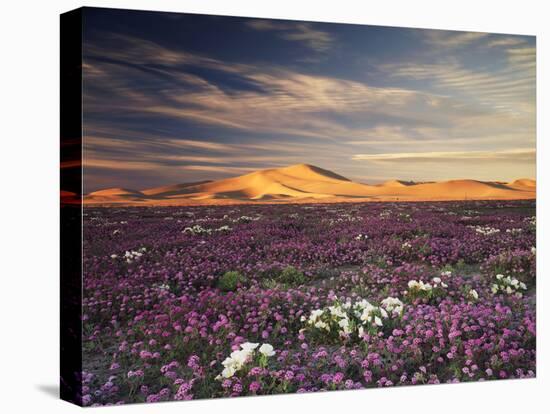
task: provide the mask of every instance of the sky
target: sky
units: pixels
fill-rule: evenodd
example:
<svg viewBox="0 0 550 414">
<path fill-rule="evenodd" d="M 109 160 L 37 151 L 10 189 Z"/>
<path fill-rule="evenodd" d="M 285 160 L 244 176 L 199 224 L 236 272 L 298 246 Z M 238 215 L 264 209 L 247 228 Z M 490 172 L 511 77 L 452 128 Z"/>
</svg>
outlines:
<svg viewBox="0 0 550 414">
<path fill-rule="evenodd" d="M 84 193 L 114 186 L 140 190 L 162 185 L 225 178 L 263 169 L 302 163 L 312 164 L 360 182 L 378 183 L 391 179 L 426 181 L 465 179 L 509 181 L 519 178 L 535 178 L 536 117 L 535 74 L 535 36 L 526 36 L 327 23 L 85 8 L 83 23 L 83 81 Z"/>
</svg>

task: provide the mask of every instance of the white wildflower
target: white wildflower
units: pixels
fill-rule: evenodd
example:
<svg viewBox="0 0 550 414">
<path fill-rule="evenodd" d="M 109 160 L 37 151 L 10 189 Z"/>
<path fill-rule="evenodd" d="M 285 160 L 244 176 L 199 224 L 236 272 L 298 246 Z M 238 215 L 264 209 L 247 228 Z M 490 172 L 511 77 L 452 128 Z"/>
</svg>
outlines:
<svg viewBox="0 0 550 414">
<path fill-rule="evenodd" d="M 398 298 L 390 297 L 388 297 L 381 301 L 381 303 L 382 307 L 389 312 L 394 315 L 398 315 L 402 314 L 404 305 L 403 304 Z"/>
<path fill-rule="evenodd" d="M 276 354 L 275 353 L 273 346 L 267 343 L 265 343 L 260 346 L 259 351 L 261 354 L 267 357 L 270 357 Z"/>
<path fill-rule="evenodd" d="M 259 345 L 259 343 L 254 343 L 246 342 L 240 345 L 243 350 L 250 351 L 255 350 Z"/>
</svg>

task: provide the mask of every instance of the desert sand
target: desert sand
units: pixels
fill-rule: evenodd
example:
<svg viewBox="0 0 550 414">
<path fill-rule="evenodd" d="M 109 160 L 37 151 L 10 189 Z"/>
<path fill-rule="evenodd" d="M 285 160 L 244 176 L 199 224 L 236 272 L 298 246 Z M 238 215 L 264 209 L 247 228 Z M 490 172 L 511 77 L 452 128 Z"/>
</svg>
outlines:
<svg viewBox="0 0 550 414">
<path fill-rule="evenodd" d="M 215 204 L 313 202 L 380 201 L 429 201 L 536 199 L 536 180 L 524 178 L 508 183 L 471 180 L 453 180 L 440 182 L 415 183 L 411 181 L 391 180 L 379 185 L 371 185 L 352 181 L 331 171 L 307 164 L 300 164 L 282 168 L 261 170 L 240 176 L 214 181 L 205 181 L 164 186 L 140 191 L 121 188 L 111 188 L 93 192 L 84 196 L 84 203 L 92 205 L 188 205 Z"/>
</svg>

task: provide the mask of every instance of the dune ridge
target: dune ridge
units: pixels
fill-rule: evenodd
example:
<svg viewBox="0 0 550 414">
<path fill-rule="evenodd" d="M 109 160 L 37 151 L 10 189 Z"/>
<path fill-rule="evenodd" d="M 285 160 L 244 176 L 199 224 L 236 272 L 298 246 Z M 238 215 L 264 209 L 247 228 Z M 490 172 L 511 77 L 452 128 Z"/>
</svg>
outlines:
<svg viewBox="0 0 550 414">
<path fill-rule="evenodd" d="M 514 187 L 518 187 L 535 188 L 536 186 L 536 181 L 532 179 L 524 178 L 520 179 L 518 179 L 510 183 L 509 184 L 509 185 Z"/>
<path fill-rule="evenodd" d="M 509 183 L 489 182 L 467 179 L 436 182 L 415 183 L 411 181 L 391 180 L 379 185 L 372 185 L 355 182 L 333 172 L 319 167 L 307 164 L 298 164 L 286 167 L 260 170 L 243 175 L 214 181 L 204 181 L 163 186 L 147 189 L 141 191 L 122 188 L 112 188 L 91 192 L 83 198 L 85 204 L 100 205 L 180 205 L 207 204 L 225 204 L 267 202 L 275 203 L 296 202 L 388 201 L 432 201 L 536 199 L 536 180 L 522 178 Z"/>
<path fill-rule="evenodd" d="M 389 180 L 380 185 L 383 187 L 406 187 L 412 185 L 416 184 L 415 183 L 411 181 L 397 180 Z"/>
</svg>

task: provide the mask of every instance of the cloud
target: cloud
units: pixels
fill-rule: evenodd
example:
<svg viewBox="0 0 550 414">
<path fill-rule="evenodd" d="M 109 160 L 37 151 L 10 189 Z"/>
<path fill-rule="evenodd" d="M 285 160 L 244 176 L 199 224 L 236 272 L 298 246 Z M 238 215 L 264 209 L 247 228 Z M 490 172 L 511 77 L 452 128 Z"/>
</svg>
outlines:
<svg viewBox="0 0 550 414">
<path fill-rule="evenodd" d="M 459 135 L 455 137 L 454 131 L 442 137 L 440 130 L 427 131 L 423 128 L 409 130 L 402 134 L 390 131 L 388 134 L 384 134 L 384 128 L 375 128 L 376 133 L 366 135 L 364 140 L 359 140 L 345 141 L 346 144 L 365 147 L 391 146 L 398 145 L 401 147 L 411 147 L 436 146 L 440 149 L 481 146 L 486 147 L 511 146 L 515 145 L 519 142 L 526 144 L 535 144 L 535 137 L 528 132 L 521 134 L 515 132 L 498 134 L 494 136 L 470 135 L 463 137 Z"/>
<path fill-rule="evenodd" d="M 521 37 L 515 37 L 509 36 L 511 37 L 501 37 L 493 38 L 487 42 L 487 46 L 490 47 L 503 47 L 516 46 L 525 44 L 525 39 Z"/>
<path fill-rule="evenodd" d="M 255 168 L 245 167 L 232 167 L 222 166 L 200 165 L 188 165 L 184 166 L 177 167 L 182 170 L 210 172 L 227 173 L 234 175 L 238 175 L 257 170 Z"/>
<path fill-rule="evenodd" d="M 85 62 L 94 77 L 94 84 L 103 89 L 103 94 L 86 94 L 86 105 L 90 113 L 109 111 L 126 116 L 143 118 L 148 116 L 258 133 L 331 140 L 363 140 L 372 134 L 373 124 L 380 124 L 379 118 L 393 118 L 380 127 L 399 129 L 403 137 L 411 133 L 411 128 L 426 127 L 450 128 L 459 127 L 464 131 L 484 130 L 492 124 L 513 127 L 531 120 L 535 111 L 530 94 L 535 86 L 530 75 L 525 77 L 515 68 L 508 68 L 495 72 L 474 71 L 463 67 L 457 62 L 431 64 L 414 62 L 380 65 L 381 72 L 390 78 L 424 80 L 431 82 L 440 89 L 439 93 L 407 87 L 375 87 L 364 82 L 302 73 L 286 68 L 256 64 L 230 64 L 213 59 L 170 50 L 146 41 L 143 47 L 140 39 L 118 36 L 118 41 L 130 43 L 122 47 L 133 56 L 139 52 L 139 61 L 149 69 L 145 74 L 141 68 L 127 67 L 124 62 L 115 63 L 120 50 L 102 52 L 110 61 Z M 254 88 L 227 90 L 205 77 L 190 73 L 177 65 L 192 62 L 228 73 Z M 278 21 L 256 20 L 251 23 L 260 31 L 279 27 Z M 146 86 L 152 74 L 161 78 L 161 87 L 153 89 Z M 160 64 L 155 54 L 146 55 L 159 47 L 162 51 Z M 136 86 L 136 78 L 144 81 Z M 527 53 L 513 52 L 522 57 Z M 131 85 L 127 81 L 128 77 L 134 80 Z M 456 97 L 457 91 L 465 96 Z"/>
<path fill-rule="evenodd" d="M 175 139 L 169 139 L 164 142 L 175 147 L 182 148 L 188 147 L 202 149 L 212 151 L 229 152 L 237 150 L 234 146 L 216 142 L 212 142 L 204 140 Z"/>
<path fill-rule="evenodd" d="M 441 162 L 458 161 L 462 162 L 466 161 L 485 162 L 489 162 L 493 161 L 500 162 L 508 162 L 512 161 L 517 162 L 534 162 L 536 155 L 535 150 L 530 148 L 519 148 L 510 150 L 496 151 L 465 151 L 443 152 L 424 152 L 402 153 L 368 154 L 358 154 L 351 157 L 354 160 L 385 162 Z"/>
<path fill-rule="evenodd" d="M 534 100 L 535 87 L 534 48 L 505 48 L 504 52 L 503 61 L 499 62 L 491 69 L 466 67 L 454 57 L 437 63 L 424 63 L 415 61 L 395 63 L 382 65 L 380 69 L 396 79 L 410 80 L 427 82 L 438 92 L 451 96 L 457 99 L 461 97 L 477 104 L 482 105 L 497 113 L 504 113 L 515 116 L 525 116 L 531 123 L 535 113 Z"/>
<path fill-rule="evenodd" d="M 312 24 L 304 22 L 298 22 L 292 23 L 273 20 L 253 20 L 247 23 L 247 26 L 255 30 L 262 31 L 271 31 L 276 32 L 278 36 L 286 40 L 298 42 L 317 52 L 325 52 L 332 46 L 334 38 L 329 33 L 315 29 Z"/>
<path fill-rule="evenodd" d="M 163 65 L 165 69 L 188 66 L 193 66 L 209 68 L 237 73 L 244 72 L 250 67 L 246 64 L 232 63 L 231 64 L 200 54 L 167 47 L 151 40 L 124 34 L 108 32 L 102 34 L 103 43 L 84 42 L 83 49 L 83 70 L 87 77 L 103 76 L 109 73 L 100 67 L 101 65 L 91 63 L 90 59 L 100 62 L 108 68 L 112 65 L 122 65 L 125 69 L 132 68 L 140 70 L 146 70 L 148 74 L 163 73 L 162 69 L 153 67 Z M 164 74 L 174 76 L 181 76 L 184 80 L 201 79 L 181 71 L 176 72 L 164 72 Z"/>
<path fill-rule="evenodd" d="M 489 35 L 488 33 L 474 32 L 458 32 L 438 30 L 425 30 L 425 39 L 427 43 L 433 46 L 448 48 L 458 48 L 466 46 L 485 38 Z"/>
<path fill-rule="evenodd" d="M 393 170 L 403 169 L 403 177 L 414 176 L 401 161 L 450 163 L 501 159 L 510 165 L 534 163 L 534 154 L 517 153 L 513 156 L 506 152 L 519 145 L 525 146 L 535 142 L 534 62 L 535 49 L 526 45 L 500 44 L 493 52 L 503 57 L 489 69 L 481 65 L 466 65 L 460 61 L 458 52 L 436 61 L 419 56 L 410 61 L 385 63 L 378 66 L 375 84 L 362 77 L 351 78 L 332 76 L 330 71 L 309 71 L 307 66 L 253 62 L 241 63 L 188 52 L 147 40 L 123 35 L 106 35 L 106 46 L 86 45 L 84 53 L 84 86 L 86 166 L 104 174 L 127 171 L 128 182 L 139 173 L 162 176 L 160 183 L 219 178 L 252 170 L 302 162 L 317 163 L 351 177 L 360 176 L 350 158 L 378 163 L 366 176 L 394 176 Z M 254 30 L 273 30 L 277 36 L 321 50 L 330 39 L 318 34 L 312 24 L 296 22 L 284 27 L 270 20 L 256 20 L 250 23 Z M 451 49 L 492 40 L 476 34 L 452 39 L 449 34 L 433 42 L 449 42 Z M 393 152 L 396 146 L 402 146 L 400 155 Z M 434 171 L 427 169 L 425 179 Z M 496 178 L 502 173 L 490 171 Z M 313 38 L 322 41 L 315 46 Z"/>
<path fill-rule="evenodd" d="M 223 167 L 227 172 L 229 166 L 240 165 L 247 165 L 249 170 L 279 166 L 295 163 L 303 162 L 303 154 L 308 151 L 309 145 L 305 143 L 301 143 L 280 141 L 275 143 L 243 143 L 225 144 L 213 142 L 171 138 L 160 138 L 152 135 L 148 137 L 142 133 L 139 138 L 130 141 L 90 135 L 85 137 L 84 143 L 84 166 L 105 170 L 134 170 L 142 168 L 156 169 L 169 167 L 200 171 L 217 171 L 214 167 Z M 331 157 L 337 148 L 329 145 L 317 152 L 317 156 L 325 154 L 327 158 Z M 185 168 L 191 163 L 207 164 L 191 168 Z M 240 171 L 244 171 L 247 167 L 240 167 Z"/>
<path fill-rule="evenodd" d="M 416 63 L 389 65 L 384 67 L 395 77 L 403 77 L 420 80 L 430 80 L 440 86 L 457 89 L 461 88 L 466 89 L 471 89 L 477 91 L 478 95 L 484 90 L 491 92 L 500 91 L 510 91 L 513 87 L 523 83 L 533 86 L 530 74 L 517 78 L 514 77 L 515 68 L 508 69 L 504 68 L 497 71 L 485 71 L 468 69 L 456 62 L 451 62 L 431 64 L 420 64 Z M 511 55 L 524 57 L 529 56 L 528 52 L 508 51 Z"/>
<path fill-rule="evenodd" d="M 509 62 L 512 64 L 515 64 L 522 68 L 526 67 L 530 67 L 534 68 L 536 61 L 536 51 L 535 47 L 522 47 L 520 48 L 511 48 L 507 50 Z"/>
<path fill-rule="evenodd" d="M 120 51 L 105 50 L 103 55 L 107 62 L 85 56 L 85 103 L 88 114 L 108 112 L 126 117 L 140 117 L 149 116 L 184 120 L 206 125 L 249 131 L 315 138 L 334 139 L 338 137 L 360 138 L 362 128 L 350 127 L 336 118 L 328 121 L 326 114 L 356 117 L 358 121 L 367 120 L 379 114 L 391 114 L 397 118 L 401 112 L 404 123 L 426 122 L 426 116 L 420 114 L 420 110 L 440 103 L 441 98 L 426 93 L 404 88 L 371 86 L 363 82 L 306 74 L 279 67 L 268 67 L 260 65 L 232 65 L 216 61 L 210 58 L 192 58 L 197 62 L 207 62 L 218 71 L 231 73 L 247 84 L 254 85 L 254 89 L 226 90 L 206 78 L 187 74 L 184 68 L 174 67 L 176 52 L 165 51 L 162 67 L 154 54 L 147 59 L 140 53 L 140 66 L 127 66 L 126 60 L 118 62 Z M 122 50 L 148 50 L 152 45 L 148 40 L 144 49 L 137 46 L 140 40 L 123 38 L 131 44 Z M 149 87 L 152 77 L 159 77 L 156 88 Z M 147 66 L 147 72 L 143 72 L 142 66 Z M 180 62 L 189 62 L 187 57 Z"/>
<path fill-rule="evenodd" d="M 153 162 L 135 161 L 130 160 L 112 159 L 107 159 L 103 157 L 97 158 L 85 157 L 83 163 L 85 168 L 97 168 L 111 170 L 137 170 L 142 171 L 151 169 L 158 168 L 158 164 Z"/>
</svg>

